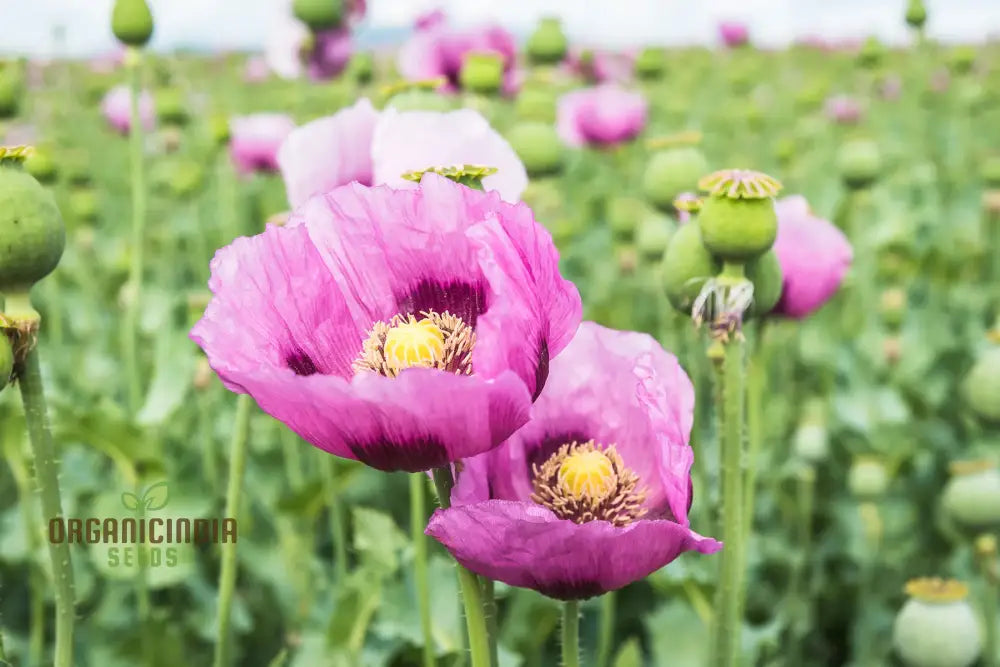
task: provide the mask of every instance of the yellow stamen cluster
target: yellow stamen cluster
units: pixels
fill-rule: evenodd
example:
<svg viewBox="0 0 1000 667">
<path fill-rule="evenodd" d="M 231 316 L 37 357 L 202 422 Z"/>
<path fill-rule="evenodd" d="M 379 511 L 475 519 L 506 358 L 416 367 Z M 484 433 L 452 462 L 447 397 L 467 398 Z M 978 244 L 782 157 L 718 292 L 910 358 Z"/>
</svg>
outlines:
<svg viewBox="0 0 1000 667">
<path fill-rule="evenodd" d="M 433 311 L 424 311 L 419 320 L 413 315 L 396 315 L 388 322 L 380 321 L 375 323 L 363 345 L 361 356 L 353 364 L 355 372 L 373 372 L 389 377 L 396 377 L 403 370 L 416 367 L 433 368 L 459 374 L 472 374 L 472 350 L 475 344 L 475 332 L 459 318 L 447 313 L 439 314 Z"/>
<path fill-rule="evenodd" d="M 602 449 L 593 441 L 565 444 L 541 466 L 533 465 L 533 501 L 548 508 L 561 518 L 580 523 L 597 520 L 607 521 L 618 526 L 631 524 L 647 512 L 642 506 L 646 492 L 637 489 L 639 478 L 634 472 L 627 468 L 614 446 Z"/>
<path fill-rule="evenodd" d="M 968 585 L 953 579 L 929 578 L 919 578 L 908 581 L 904 589 L 905 593 L 910 596 L 925 602 L 942 603 L 958 602 L 966 598 L 968 594 Z"/>
</svg>

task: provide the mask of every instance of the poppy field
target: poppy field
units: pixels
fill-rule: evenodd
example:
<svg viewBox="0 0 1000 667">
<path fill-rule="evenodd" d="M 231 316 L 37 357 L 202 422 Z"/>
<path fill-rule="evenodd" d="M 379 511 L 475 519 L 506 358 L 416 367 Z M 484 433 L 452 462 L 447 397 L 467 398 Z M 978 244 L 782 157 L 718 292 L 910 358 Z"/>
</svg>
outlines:
<svg viewBox="0 0 1000 667">
<path fill-rule="evenodd" d="M 159 0 L 117 0 L 108 21 L 121 49 L 94 59 L 0 61 L 0 665 L 75 667 L 1000 667 L 1000 43 L 952 44 L 930 38 L 934 17 L 919 0 L 899 3 L 911 36 L 905 45 L 807 38 L 777 50 L 757 47 L 748 25 L 726 22 L 712 47 L 595 48 L 571 39 L 558 19 L 544 19 L 523 36 L 498 25 L 459 26 L 440 10 L 420 17 L 400 43 L 368 50 L 351 37 L 365 21 L 365 0 L 293 0 L 264 53 L 150 51 Z"/>
</svg>

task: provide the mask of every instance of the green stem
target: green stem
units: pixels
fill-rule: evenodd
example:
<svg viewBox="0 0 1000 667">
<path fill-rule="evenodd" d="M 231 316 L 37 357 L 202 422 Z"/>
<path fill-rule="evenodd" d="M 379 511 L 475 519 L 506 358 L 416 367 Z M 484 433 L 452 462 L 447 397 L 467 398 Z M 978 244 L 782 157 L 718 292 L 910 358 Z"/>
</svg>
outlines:
<svg viewBox="0 0 1000 667">
<path fill-rule="evenodd" d="M 129 269 L 128 288 L 129 292 L 124 323 L 124 353 L 128 386 L 128 402 L 130 410 L 134 411 L 139 408 L 142 390 L 138 362 L 138 326 L 139 312 L 142 296 L 142 283 L 144 263 L 144 250 L 146 203 L 143 145 L 143 130 L 139 107 L 141 91 L 141 75 L 142 53 L 140 49 L 130 48 L 126 58 L 130 81 L 130 125 L 129 129 L 132 214 L 131 260 Z"/>
<path fill-rule="evenodd" d="M 424 473 L 413 473 L 410 477 L 410 501 L 411 537 L 414 547 L 414 574 L 423 640 L 422 654 L 424 667 L 433 667 L 436 663 L 434 650 L 433 623 L 431 612 L 428 564 L 428 545 L 424 530 L 427 521 L 426 510 L 426 482 Z"/>
<path fill-rule="evenodd" d="M 300 454 L 301 450 L 299 439 L 295 433 L 289 429 L 279 424 L 283 458 L 286 476 L 292 489 L 300 489 L 304 481 Z"/>
<path fill-rule="evenodd" d="M 561 639 L 562 649 L 562 667 L 580 667 L 579 650 L 579 602 L 575 600 L 568 600 L 563 603 L 563 618 Z"/>
<path fill-rule="evenodd" d="M 330 526 L 333 542 L 334 564 L 334 571 L 337 582 L 343 582 L 347 575 L 347 539 L 343 516 L 343 509 L 339 496 L 336 459 L 331 456 L 323 454 L 324 461 L 327 469 L 324 478 L 326 497 L 330 519 Z"/>
<path fill-rule="evenodd" d="M 762 448 L 763 434 L 763 397 L 766 390 L 766 358 L 762 352 L 763 322 L 758 330 L 756 350 L 757 354 L 748 362 L 747 379 L 746 418 L 747 430 L 747 464 L 744 472 L 743 487 L 744 500 L 743 505 L 742 538 L 740 543 L 739 568 L 740 575 L 739 586 L 740 593 L 739 612 L 742 617 L 745 604 L 747 566 L 749 546 L 753 530 L 757 472 L 760 466 L 758 459 Z"/>
<path fill-rule="evenodd" d="M 724 357 L 722 362 L 723 390 L 721 445 L 721 462 L 723 521 L 722 537 L 725 547 L 722 552 L 720 566 L 720 581 L 716 604 L 717 622 L 713 664 L 719 667 L 733 667 L 738 664 L 741 632 L 739 607 L 742 594 L 740 590 L 740 563 L 743 528 L 742 451 L 745 399 L 744 342 L 737 337 L 724 344 Z"/>
<path fill-rule="evenodd" d="M 465 612 L 471 660 L 471 667 L 490 667 L 490 643 L 480 587 L 476 575 L 459 564 L 457 568 Z M 433 470 L 433 477 L 440 505 L 445 509 L 450 508 L 450 497 L 454 482 L 450 466 Z"/>
<path fill-rule="evenodd" d="M 809 600 L 805 586 L 807 565 L 811 562 L 812 521 L 815 492 L 815 467 L 807 466 L 798 475 L 798 500 L 797 504 L 798 530 L 798 548 L 789 586 L 789 608 L 793 615 L 807 613 Z M 802 638 L 796 635 L 789 648 L 789 664 L 801 664 Z"/>
<path fill-rule="evenodd" d="M 150 555 L 145 543 L 139 543 L 138 548 L 137 570 L 135 580 L 135 587 L 139 617 L 139 632 L 142 639 L 142 646 L 141 650 L 144 665 L 151 665 L 155 664 L 150 622 L 151 614 L 151 604 L 147 576 L 147 565 L 145 559 Z M 144 506 L 140 505 L 136 518 L 141 523 L 145 513 Z M 137 492 L 142 490 L 137 488 Z"/>
<path fill-rule="evenodd" d="M 610 661 L 613 644 L 613 633 L 615 625 L 616 611 L 616 593 L 612 591 L 602 595 L 600 602 L 600 608 L 597 655 L 597 667 L 607 667 Z"/>
<path fill-rule="evenodd" d="M 247 447 L 252 400 L 249 395 L 242 394 L 238 397 L 235 420 L 235 425 L 230 446 L 229 475 L 224 516 L 236 518 L 239 511 L 240 499 L 246 465 Z M 237 570 L 236 553 L 236 541 L 221 544 L 222 553 L 219 580 L 219 592 L 217 638 L 213 663 L 214 667 L 228 667 L 231 660 L 231 641 L 229 629 L 233 595 L 235 587 Z"/>
<path fill-rule="evenodd" d="M 58 482 L 58 464 L 49 426 L 39 359 L 38 349 L 34 346 L 14 369 L 18 379 L 29 436 L 34 458 L 36 481 L 41 498 L 43 516 L 48 526 L 54 519 L 62 520 L 61 498 Z M 75 589 L 69 545 L 66 541 L 54 542 L 50 540 L 48 546 L 53 575 L 56 612 L 54 667 L 73 667 L 73 638 Z"/>
<path fill-rule="evenodd" d="M 490 657 L 492 667 L 499 667 L 498 644 L 498 609 L 495 596 L 495 582 L 491 579 L 480 577 L 480 584 L 483 595 L 483 604 L 486 617 L 490 648 Z"/>
<path fill-rule="evenodd" d="M 983 618 L 985 622 L 985 632 L 982 657 L 982 667 L 1000 667 L 1000 657 L 997 652 L 1000 647 L 1000 637 L 998 637 L 998 623 L 1000 623 L 1000 609 L 997 604 L 1000 599 L 1000 573 L 998 569 L 996 558 L 996 550 L 994 549 L 987 553 L 979 555 L 979 563 L 981 572 L 985 585 L 983 601 Z"/>
</svg>

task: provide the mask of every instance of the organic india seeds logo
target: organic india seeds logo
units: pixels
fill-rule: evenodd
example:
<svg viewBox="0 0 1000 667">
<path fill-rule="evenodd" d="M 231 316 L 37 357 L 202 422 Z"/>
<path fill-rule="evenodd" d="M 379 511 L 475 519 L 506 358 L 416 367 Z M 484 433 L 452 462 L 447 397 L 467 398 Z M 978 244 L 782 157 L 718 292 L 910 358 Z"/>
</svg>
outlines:
<svg viewBox="0 0 1000 667">
<path fill-rule="evenodd" d="M 54 518 L 49 523 L 49 542 L 87 545 L 107 568 L 163 567 L 174 568 L 187 556 L 192 558 L 194 545 L 212 543 L 235 543 L 237 539 L 237 523 L 235 518 L 205 518 L 167 509 L 170 496 L 167 482 L 159 482 L 148 487 L 139 495 L 127 491 L 121 494 L 119 504 L 107 496 L 96 504 L 102 509 L 98 516 L 79 518 Z"/>
</svg>

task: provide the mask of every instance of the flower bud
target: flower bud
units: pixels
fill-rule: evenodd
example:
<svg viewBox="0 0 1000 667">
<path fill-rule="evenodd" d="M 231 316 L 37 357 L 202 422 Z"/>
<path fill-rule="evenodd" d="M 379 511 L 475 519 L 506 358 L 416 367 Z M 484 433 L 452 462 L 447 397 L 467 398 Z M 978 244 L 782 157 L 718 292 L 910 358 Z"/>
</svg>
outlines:
<svg viewBox="0 0 1000 667">
<path fill-rule="evenodd" d="M 116 0 L 112 12 L 112 32 L 119 41 L 127 46 L 136 47 L 143 47 L 150 39 L 154 30 L 153 18 L 146 0 Z"/>
<path fill-rule="evenodd" d="M 960 526 L 976 533 L 994 528 L 1000 527 L 1000 473 L 992 461 L 965 461 L 952 464 L 952 476 L 946 485 L 942 497 L 942 506 L 946 514 Z"/>
<path fill-rule="evenodd" d="M 855 459 L 849 471 L 848 478 L 848 486 L 851 493 L 855 498 L 862 500 L 874 500 L 884 496 L 889 484 L 889 475 L 883 463 L 877 458 L 861 456 Z"/>
<path fill-rule="evenodd" d="M 964 385 L 967 402 L 972 411 L 981 419 L 989 423 L 1000 423 L 1000 347 L 993 347 L 981 354 L 965 378 Z"/>
<path fill-rule="evenodd" d="M 673 212 L 673 201 L 682 193 L 696 190 L 699 179 L 708 172 L 708 163 L 702 152 L 694 146 L 684 146 L 656 152 L 650 158 L 642 177 L 642 191 L 648 201 L 661 210 Z"/>
<path fill-rule="evenodd" d="M 667 57 L 665 49 L 657 47 L 646 47 L 641 50 L 636 58 L 634 66 L 636 76 L 640 79 L 650 81 L 662 79 L 667 67 Z"/>
<path fill-rule="evenodd" d="M 343 14 L 343 0 L 293 0 L 292 5 L 293 14 L 315 33 L 338 27 L 341 23 Z"/>
<path fill-rule="evenodd" d="M 542 18 L 533 33 L 529 37 L 526 44 L 526 51 L 531 62 L 538 64 L 554 64 L 560 62 L 565 56 L 568 46 L 568 40 L 563 30 L 559 18 Z"/>
<path fill-rule="evenodd" d="M 675 228 L 671 220 L 661 215 L 647 214 L 639 223 L 635 233 L 635 244 L 640 260 L 651 263 L 659 262 L 664 254 Z"/>
<path fill-rule="evenodd" d="M 504 65 L 502 57 L 498 54 L 491 52 L 472 52 L 467 54 L 460 72 L 460 82 L 464 90 L 470 91 L 482 94 L 494 94 L 500 91 L 503 83 Z"/>
<path fill-rule="evenodd" d="M 908 25 L 913 28 L 918 29 L 922 28 L 926 22 L 927 18 L 927 12 L 922 0 L 909 0 L 905 14 L 905 20 Z"/>
<path fill-rule="evenodd" d="M 188 119 L 188 113 L 186 101 L 182 91 L 176 88 L 164 88 L 157 91 L 155 99 L 155 108 L 157 118 L 168 124 L 177 125 L 185 125 Z"/>
<path fill-rule="evenodd" d="M 24 161 L 23 166 L 25 171 L 32 176 L 40 183 L 45 185 L 54 183 L 57 177 L 57 170 L 55 162 L 47 151 L 35 150 Z"/>
<path fill-rule="evenodd" d="M 880 300 L 880 307 L 882 318 L 886 325 L 893 329 L 898 329 L 902 322 L 906 311 L 907 303 L 907 294 L 902 288 L 895 287 L 883 290 Z"/>
<path fill-rule="evenodd" d="M 777 254 L 773 249 L 769 249 L 763 254 L 748 261 L 745 268 L 746 276 L 754 285 L 753 302 L 744 316 L 746 320 L 754 316 L 762 316 L 773 310 L 781 297 L 783 286 L 783 273 Z"/>
<path fill-rule="evenodd" d="M 99 212 L 99 204 L 97 193 L 91 187 L 85 187 L 81 188 L 74 188 L 70 193 L 68 199 L 68 203 L 70 214 L 74 219 L 83 222 L 93 222 L 97 220 Z"/>
<path fill-rule="evenodd" d="M 5 386 L 9 383 L 13 373 L 14 359 L 12 345 L 10 339 L 2 332 L 0 332 L 0 392 L 2 392 Z"/>
<path fill-rule="evenodd" d="M 877 180 L 882 168 L 882 161 L 880 152 L 877 145 L 873 142 L 868 140 L 851 140 L 841 146 L 837 158 L 837 165 L 842 179 L 847 186 L 852 189 L 861 189 L 869 187 Z"/>
<path fill-rule="evenodd" d="M 975 613 L 966 599 L 967 587 L 959 582 L 934 579 L 918 579 L 907 583 L 906 591 L 911 597 L 903 606 L 897 615 L 893 625 L 893 648 L 906 667 L 968 667 L 976 661 L 982 649 L 982 642 L 980 626 Z"/>
<path fill-rule="evenodd" d="M 661 277 L 664 289 L 671 303 L 678 311 L 690 315 L 693 304 L 707 281 L 719 273 L 719 264 L 702 242 L 700 226 L 696 220 L 692 220 L 677 229 L 668 244 L 661 263 Z"/>
<path fill-rule="evenodd" d="M 554 126 L 548 123 L 533 121 L 517 123 L 509 132 L 507 136 L 508 141 L 523 163 L 530 177 L 543 176 L 558 173 L 563 166 L 564 152 L 564 146 Z"/>
<path fill-rule="evenodd" d="M 745 170 L 724 170 L 705 177 L 699 183 L 699 187 L 710 194 L 704 201 L 699 217 L 703 242 L 712 254 L 724 260 L 745 261 L 765 253 L 773 244 L 777 234 L 777 218 L 772 197 L 780 190 L 781 185 L 774 179 L 762 173 Z"/>
<path fill-rule="evenodd" d="M 886 47 L 875 36 L 871 36 L 863 44 L 858 54 L 858 63 L 863 67 L 867 69 L 873 69 L 879 66 L 884 61 L 887 51 Z"/>
<path fill-rule="evenodd" d="M 30 175 L 13 167 L 0 167 L 0 240 L 0 292 L 7 293 L 26 292 L 30 287 L 50 273 L 58 264 L 65 246 L 66 235 L 64 222 L 52 194 Z"/>
<path fill-rule="evenodd" d="M 948 57 L 948 64 L 951 71 L 957 74 L 965 74 L 972 70 L 976 60 L 977 55 L 974 47 L 967 45 L 961 45 L 954 48 L 950 53 Z"/>
</svg>

